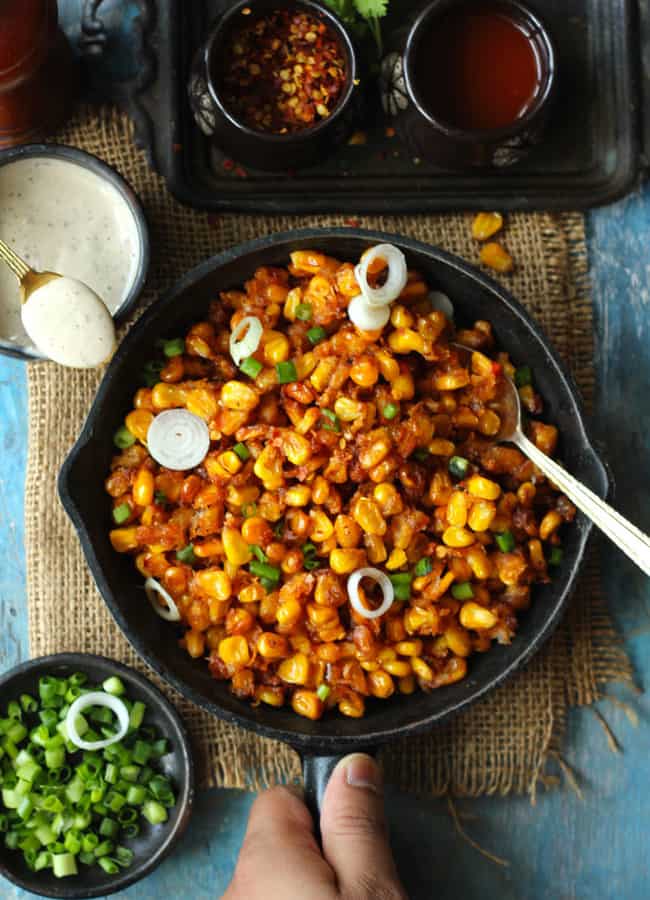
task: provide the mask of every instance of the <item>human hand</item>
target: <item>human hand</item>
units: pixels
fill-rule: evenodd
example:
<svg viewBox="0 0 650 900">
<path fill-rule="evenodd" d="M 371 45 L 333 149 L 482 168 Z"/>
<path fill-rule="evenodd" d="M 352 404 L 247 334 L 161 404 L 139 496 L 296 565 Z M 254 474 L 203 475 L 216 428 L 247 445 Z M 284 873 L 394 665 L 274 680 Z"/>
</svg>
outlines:
<svg viewBox="0 0 650 900">
<path fill-rule="evenodd" d="M 302 801 L 290 788 L 278 787 L 260 794 L 252 807 L 246 833 L 232 882 L 221 900 L 408 900 L 399 880 L 389 844 L 384 811 L 381 773 L 375 760 L 363 754 L 352 754 L 339 762 L 326 788 L 321 815 L 322 852 L 315 838 L 312 817 Z"/>
</svg>

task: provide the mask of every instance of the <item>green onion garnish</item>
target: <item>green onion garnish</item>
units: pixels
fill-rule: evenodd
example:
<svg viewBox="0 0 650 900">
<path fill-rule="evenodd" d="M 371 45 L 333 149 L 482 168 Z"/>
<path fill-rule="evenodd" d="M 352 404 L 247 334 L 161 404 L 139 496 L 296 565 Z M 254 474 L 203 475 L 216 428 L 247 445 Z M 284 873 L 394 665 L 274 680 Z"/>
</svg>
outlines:
<svg viewBox="0 0 650 900">
<path fill-rule="evenodd" d="M 159 377 L 160 373 L 164 367 L 164 364 L 159 360 L 150 360 L 143 368 L 143 379 L 147 387 L 153 387 L 160 381 Z"/>
<path fill-rule="evenodd" d="M 312 542 L 306 542 L 301 548 L 303 555 L 303 565 L 306 570 L 310 571 L 318 567 L 320 563 L 316 555 L 317 553 L 317 548 Z"/>
<path fill-rule="evenodd" d="M 264 366 L 258 360 L 251 356 L 250 356 L 243 360 L 240 366 L 240 371 L 254 380 L 261 371 Z"/>
<path fill-rule="evenodd" d="M 267 579 L 275 583 L 279 581 L 281 572 L 280 569 L 265 562 L 256 560 L 252 560 L 249 565 L 249 569 L 250 573 L 259 577 Z"/>
<path fill-rule="evenodd" d="M 257 505 L 254 503 L 247 504 L 243 504 L 241 508 L 241 513 L 244 518 L 249 518 L 255 516 L 257 513 Z"/>
<path fill-rule="evenodd" d="M 166 506 L 168 499 L 165 493 L 161 491 L 155 491 L 154 496 L 155 503 L 161 506 Z"/>
<path fill-rule="evenodd" d="M 295 364 L 290 360 L 276 363 L 276 368 L 279 384 L 286 384 L 294 382 L 298 380 Z"/>
<path fill-rule="evenodd" d="M 516 386 L 519 387 L 527 386 L 532 384 L 532 369 L 528 366 L 522 366 L 524 367 L 517 368 L 515 372 L 514 379 Z"/>
<path fill-rule="evenodd" d="M 388 403 L 383 409 L 382 413 L 384 418 L 388 420 L 394 419 L 398 412 L 398 406 L 392 403 Z"/>
<path fill-rule="evenodd" d="M 244 443 L 239 442 L 234 445 L 232 449 L 235 454 L 239 457 L 239 459 L 245 462 L 250 458 L 251 454 L 249 450 Z"/>
<path fill-rule="evenodd" d="M 393 586 L 395 599 L 401 601 L 405 601 L 409 599 L 411 595 L 411 587 L 412 577 L 411 573 L 395 573 L 387 575 Z"/>
<path fill-rule="evenodd" d="M 174 338 L 176 339 L 167 340 L 162 343 L 162 349 L 165 356 L 171 358 L 183 354 L 185 349 L 185 342 L 183 338 Z"/>
<path fill-rule="evenodd" d="M 461 479 L 466 476 L 469 468 L 469 460 L 463 457 L 453 455 L 449 461 L 448 467 L 450 474 L 456 478 Z"/>
<path fill-rule="evenodd" d="M 299 303 L 296 308 L 295 313 L 296 319 L 303 321 L 307 321 L 311 320 L 312 316 L 312 308 L 310 304 L 304 303 Z"/>
<path fill-rule="evenodd" d="M 262 563 L 268 563 L 268 558 L 262 549 L 262 548 L 256 545 L 250 545 L 249 548 L 258 561 Z"/>
<path fill-rule="evenodd" d="M 340 423 L 336 414 L 332 411 L 328 409 L 321 409 L 321 415 L 329 421 L 321 423 L 324 430 L 332 431 L 338 433 L 341 431 Z"/>
<path fill-rule="evenodd" d="M 331 691 L 330 687 L 324 684 L 320 684 L 316 692 L 318 697 L 322 702 L 326 701 Z"/>
<path fill-rule="evenodd" d="M 115 433 L 113 439 L 115 446 L 119 449 L 126 449 L 134 444 L 136 440 L 135 436 L 125 426 L 121 426 Z"/>
<path fill-rule="evenodd" d="M 131 506 L 127 503 L 122 503 L 113 509 L 113 519 L 117 524 L 121 524 L 128 520 L 131 514 Z"/>
<path fill-rule="evenodd" d="M 425 576 L 432 571 L 432 560 L 428 557 L 422 557 L 416 564 L 414 568 L 414 575 L 420 577 Z"/>
<path fill-rule="evenodd" d="M 281 517 L 273 526 L 273 532 L 276 538 L 282 539 L 284 534 L 284 521 Z"/>
<path fill-rule="evenodd" d="M 472 599 L 474 595 L 471 583 L 469 582 L 460 582 L 462 583 L 453 584 L 451 588 L 451 593 L 454 598 L 455 599 L 463 601 Z"/>
<path fill-rule="evenodd" d="M 495 541 L 500 551 L 505 552 L 511 552 L 515 547 L 515 538 L 510 530 L 503 531 L 505 532 L 495 534 Z"/>
<path fill-rule="evenodd" d="M 307 332 L 307 336 L 312 345 L 316 345 L 327 337 L 327 331 L 322 327 L 318 326 L 310 329 Z"/>
<path fill-rule="evenodd" d="M 260 577 L 260 583 L 266 592 L 269 593 L 273 592 L 278 586 L 278 582 L 272 579 L 264 577 Z"/>
<path fill-rule="evenodd" d="M 187 546 L 176 552 L 176 556 L 177 560 L 188 565 L 192 565 L 196 560 L 196 558 L 193 545 L 190 542 Z"/>
<path fill-rule="evenodd" d="M 430 456 L 429 451 L 425 448 L 420 447 L 416 449 L 412 454 L 413 458 L 420 462 L 426 462 Z"/>
<path fill-rule="evenodd" d="M 561 564 L 563 557 L 563 552 L 562 548 L 558 547 L 552 547 L 549 554 L 548 559 L 548 565 L 553 566 L 558 566 Z"/>
</svg>

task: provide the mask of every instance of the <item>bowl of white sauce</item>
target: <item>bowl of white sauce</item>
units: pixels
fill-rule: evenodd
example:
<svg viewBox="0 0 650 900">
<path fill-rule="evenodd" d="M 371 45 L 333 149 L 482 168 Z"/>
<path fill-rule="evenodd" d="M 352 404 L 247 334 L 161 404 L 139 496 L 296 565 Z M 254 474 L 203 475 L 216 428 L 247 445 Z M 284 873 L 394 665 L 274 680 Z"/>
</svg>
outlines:
<svg viewBox="0 0 650 900">
<path fill-rule="evenodd" d="M 52 271 L 85 283 L 101 297 L 117 324 L 124 320 L 136 303 L 145 281 L 149 262 L 149 241 L 147 225 L 141 203 L 132 188 L 115 170 L 93 155 L 72 147 L 53 144 L 31 144 L 0 152 L 0 236 L 36 271 Z M 0 263 L 0 353 L 31 359 L 44 358 L 28 337 L 22 325 L 18 281 L 6 265 Z"/>
</svg>

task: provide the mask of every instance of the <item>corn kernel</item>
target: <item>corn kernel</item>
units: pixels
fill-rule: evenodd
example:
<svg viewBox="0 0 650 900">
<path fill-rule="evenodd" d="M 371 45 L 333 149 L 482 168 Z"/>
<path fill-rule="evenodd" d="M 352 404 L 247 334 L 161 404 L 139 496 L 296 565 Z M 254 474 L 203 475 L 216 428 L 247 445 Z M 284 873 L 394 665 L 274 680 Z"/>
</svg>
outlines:
<svg viewBox="0 0 650 900">
<path fill-rule="evenodd" d="M 400 373 L 391 383 L 391 394 L 396 401 L 413 399 L 415 392 L 415 388 L 412 376 L 408 373 Z"/>
<path fill-rule="evenodd" d="M 445 457 L 449 457 L 453 455 L 455 450 L 455 444 L 451 441 L 440 438 L 435 438 L 428 444 L 428 449 L 431 454 Z"/>
<path fill-rule="evenodd" d="M 404 660 L 389 660 L 383 663 L 383 668 L 390 674 L 396 677 L 401 678 L 406 677 L 412 674 L 412 667 L 410 661 Z"/>
<path fill-rule="evenodd" d="M 279 450 L 274 445 L 267 445 L 259 455 L 255 461 L 253 469 L 254 473 L 263 483 L 265 488 L 270 491 L 274 490 L 280 487 L 284 484 L 284 479 L 282 469 L 282 458 Z"/>
<path fill-rule="evenodd" d="M 270 632 L 264 632 L 259 637 L 257 643 L 257 648 L 260 654 L 266 659 L 276 660 L 284 658 L 289 655 L 289 645 L 286 637 Z"/>
<path fill-rule="evenodd" d="M 276 616 L 278 625 L 286 628 L 290 628 L 297 624 L 303 616 L 303 609 L 299 602 L 295 599 L 290 599 L 279 605 L 277 609 Z"/>
<path fill-rule="evenodd" d="M 154 495 L 154 477 L 151 471 L 143 467 L 138 472 L 135 479 L 133 487 L 133 500 L 138 506 L 145 507 L 153 503 Z"/>
<path fill-rule="evenodd" d="M 452 625 L 443 633 L 448 647 L 455 655 L 462 657 L 468 657 L 472 651 L 472 644 L 471 637 L 465 629 L 456 625 Z"/>
<path fill-rule="evenodd" d="M 329 565 L 336 574 L 348 574 L 365 565 L 366 559 L 366 555 L 364 550 L 351 548 L 347 549 L 337 549 L 331 551 L 329 558 Z"/>
<path fill-rule="evenodd" d="M 386 568 L 392 571 L 398 569 L 407 564 L 408 561 L 406 553 L 402 548 L 395 548 L 390 554 L 385 564 Z"/>
<path fill-rule="evenodd" d="M 539 535 L 542 540 L 547 540 L 551 535 L 555 533 L 562 523 L 562 516 L 555 510 L 550 510 L 543 518 L 539 527 Z"/>
<path fill-rule="evenodd" d="M 491 568 L 489 560 L 485 552 L 482 547 L 478 546 L 470 549 L 467 553 L 466 558 L 472 570 L 474 576 L 480 580 L 485 580 L 490 577 L 491 572 Z"/>
<path fill-rule="evenodd" d="M 125 552 L 136 549 L 139 545 L 136 536 L 137 530 L 136 526 L 111 530 L 109 536 L 113 548 L 118 552 Z"/>
<path fill-rule="evenodd" d="M 364 403 L 347 397 L 339 396 L 334 403 L 334 411 L 340 420 L 344 422 L 352 422 L 359 418 L 363 415 L 364 407 Z"/>
<path fill-rule="evenodd" d="M 383 482 L 376 485 L 373 491 L 373 496 L 379 506 L 382 513 L 386 516 L 390 516 L 395 515 L 403 511 L 403 504 L 401 496 L 395 487 L 391 483 Z"/>
<path fill-rule="evenodd" d="M 394 693 L 395 688 L 394 683 L 389 673 L 381 669 L 368 673 L 367 680 L 369 691 L 371 695 L 382 699 L 386 699 Z"/>
<path fill-rule="evenodd" d="M 264 360 L 268 366 L 273 366 L 279 362 L 285 361 L 289 358 L 290 348 L 289 340 L 285 335 L 278 332 L 270 332 L 271 337 L 264 343 L 263 352 Z"/>
<path fill-rule="evenodd" d="M 238 411 L 251 411 L 259 404 L 259 395 L 257 391 L 251 387 L 238 381 L 229 381 L 222 386 L 221 393 L 221 401 L 226 408 Z"/>
<path fill-rule="evenodd" d="M 400 655 L 410 657 L 420 656 L 423 648 L 423 643 L 421 639 L 416 639 L 414 640 L 407 640 L 398 642 L 395 647 L 396 652 Z"/>
<path fill-rule="evenodd" d="M 237 669 L 245 667 L 250 662 L 250 654 L 248 644 L 246 638 L 240 635 L 234 635 L 225 638 L 219 642 L 218 654 L 224 663 Z"/>
<path fill-rule="evenodd" d="M 350 694 L 341 700 L 338 705 L 338 708 L 341 713 L 346 716 L 355 718 L 359 718 L 363 716 L 365 711 L 365 704 L 362 696 L 350 691 Z"/>
<path fill-rule="evenodd" d="M 309 534 L 312 540 L 318 543 L 324 542 L 334 534 L 334 526 L 328 516 L 321 510 L 316 509 L 311 511 L 310 516 L 311 522 Z"/>
<path fill-rule="evenodd" d="M 231 449 L 220 454 L 217 458 L 218 462 L 227 473 L 229 475 L 233 475 L 240 471 L 243 465 L 241 460 Z"/>
<path fill-rule="evenodd" d="M 361 497 L 356 500 L 352 508 L 352 515 L 357 523 L 365 533 L 380 536 L 385 535 L 387 528 L 387 524 L 377 504 L 369 498 Z"/>
<path fill-rule="evenodd" d="M 336 517 L 334 526 L 337 540 L 339 545 L 344 548 L 352 548 L 356 547 L 361 539 L 361 529 L 355 520 L 350 515 L 341 514 Z"/>
<path fill-rule="evenodd" d="M 491 611 L 480 605 L 471 601 L 464 603 L 460 610 L 459 617 L 460 622 L 463 627 L 470 630 L 485 630 L 490 629 L 495 626 L 497 622 L 497 618 Z"/>
<path fill-rule="evenodd" d="M 125 424 L 127 428 L 141 443 L 146 445 L 147 434 L 154 417 L 151 411 L 144 409 L 136 409 L 128 414 L 125 420 Z"/>
<path fill-rule="evenodd" d="M 195 573 L 195 580 L 201 591 L 209 597 L 224 601 L 230 598 L 232 591 L 231 579 L 224 571 L 218 568 L 207 568 Z"/>
<path fill-rule="evenodd" d="M 461 548 L 471 546 L 475 541 L 475 535 L 463 527 L 449 526 L 443 533 L 442 539 L 444 544 L 449 547 L 456 548 Z"/>
<path fill-rule="evenodd" d="M 291 701 L 293 710 L 298 714 L 313 720 L 318 720 L 322 716 L 324 707 L 323 703 L 315 692 L 306 690 L 296 690 L 292 696 Z"/>
<path fill-rule="evenodd" d="M 293 431 L 286 431 L 283 436 L 282 448 L 287 458 L 293 465 L 297 466 L 305 464 L 312 457 L 311 445 L 309 441 L 303 436 Z"/>
<path fill-rule="evenodd" d="M 468 514 L 468 500 L 467 496 L 463 491 L 455 490 L 452 493 L 447 506 L 446 515 L 447 520 L 450 525 L 463 528 L 467 524 Z"/>
<path fill-rule="evenodd" d="M 305 485 L 298 485 L 290 487 L 286 492 L 285 501 L 288 506 L 297 507 L 302 507 L 307 505 L 311 498 L 311 489 Z"/>
<path fill-rule="evenodd" d="M 479 475 L 472 475 L 467 482 L 467 490 L 473 496 L 482 499 L 492 501 L 497 499 L 501 493 L 501 488 L 496 482 Z"/>
<path fill-rule="evenodd" d="M 248 544 L 237 529 L 230 526 L 224 526 L 222 532 L 222 538 L 225 554 L 228 561 L 235 566 L 241 566 L 248 563 L 252 558 L 252 554 Z"/>
<path fill-rule="evenodd" d="M 433 681 L 433 672 L 429 665 L 421 658 L 416 657 L 416 658 L 411 659 L 411 664 L 414 674 L 419 678 L 426 682 L 430 682 Z"/>
<path fill-rule="evenodd" d="M 302 653 L 297 653 L 286 659 L 278 666 L 277 673 L 280 678 L 287 683 L 303 685 L 308 681 L 309 675 L 309 661 L 307 656 Z"/>
<path fill-rule="evenodd" d="M 425 348 L 424 339 L 419 333 L 410 328 L 398 328 L 390 333 L 388 341 L 390 347 L 393 352 L 400 354 L 415 352 L 423 353 Z"/>
<path fill-rule="evenodd" d="M 409 695 L 415 692 L 416 686 L 415 678 L 411 673 L 407 676 L 399 678 L 398 687 L 400 694 Z"/>
</svg>

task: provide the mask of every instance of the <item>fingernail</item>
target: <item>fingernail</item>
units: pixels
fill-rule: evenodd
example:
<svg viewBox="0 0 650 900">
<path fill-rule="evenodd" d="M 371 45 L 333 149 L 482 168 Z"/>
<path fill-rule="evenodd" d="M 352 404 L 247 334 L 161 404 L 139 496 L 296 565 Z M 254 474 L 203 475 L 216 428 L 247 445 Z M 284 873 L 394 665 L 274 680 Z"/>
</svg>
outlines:
<svg viewBox="0 0 650 900">
<path fill-rule="evenodd" d="M 382 780 L 381 771 L 376 761 L 371 757 L 365 754 L 352 754 L 344 759 L 341 764 L 345 769 L 345 776 L 347 784 L 353 787 L 358 787 L 372 790 L 379 794 L 382 790 Z"/>
</svg>

